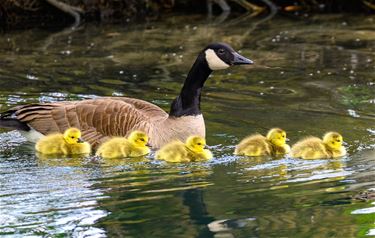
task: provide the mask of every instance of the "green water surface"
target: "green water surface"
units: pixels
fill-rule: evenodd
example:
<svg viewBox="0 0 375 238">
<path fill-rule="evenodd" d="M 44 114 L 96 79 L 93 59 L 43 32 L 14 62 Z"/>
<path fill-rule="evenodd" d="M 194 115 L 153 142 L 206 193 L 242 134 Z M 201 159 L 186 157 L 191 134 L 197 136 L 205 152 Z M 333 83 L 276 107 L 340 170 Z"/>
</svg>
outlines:
<svg viewBox="0 0 375 238">
<path fill-rule="evenodd" d="M 129 96 L 153 102 L 166 110 L 179 91 L 186 75 L 198 52 L 210 42 L 220 41 L 229 43 L 243 55 L 255 61 L 256 65 L 236 67 L 214 73 L 207 81 L 202 93 L 202 110 L 206 121 L 207 139 L 215 158 L 207 163 L 171 164 L 155 161 L 150 157 L 137 159 L 101 160 L 90 158 L 71 158 L 39 159 L 34 154 L 33 145 L 29 143 L 17 132 L 2 130 L 0 136 L 0 236 L 11 237 L 277 237 L 367 237 L 375 234 L 375 204 L 373 199 L 357 199 L 362 192 L 375 193 L 375 17 L 369 16 L 328 15 L 310 17 L 306 20 L 278 17 L 265 21 L 261 18 L 231 17 L 223 21 L 192 15 L 188 16 L 169 16 L 152 23 L 121 25 L 85 25 L 73 30 L 49 30 L 33 29 L 0 34 L 0 110 L 27 103 L 85 99 L 100 96 Z M 285 129 L 291 144 L 305 135 L 321 136 L 325 131 L 334 130 L 343 134 L 349 155 L 340 159 L 307 161 L 285 157 L 275 158 L 251 158 L 232 156 L 234 145 L 246 135 L 257 132 L 262 133 L 275 126 Z"/>
</svg>

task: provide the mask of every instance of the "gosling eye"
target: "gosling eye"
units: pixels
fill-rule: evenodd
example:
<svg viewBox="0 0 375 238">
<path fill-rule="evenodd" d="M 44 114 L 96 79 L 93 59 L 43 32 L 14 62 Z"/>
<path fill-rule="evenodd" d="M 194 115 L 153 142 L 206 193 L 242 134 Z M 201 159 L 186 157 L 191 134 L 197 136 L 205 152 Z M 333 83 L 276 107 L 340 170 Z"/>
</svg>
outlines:
<svg viewBox="0 0 375 238">
<path fill-rule="evenodd" d="M 142 138 L 139 140 L 144 141 L 146 140 Z"/>
<path fill-rule="evenodd" d="M 221 48 L 221 49 L 218 50 L 219 55 L 220 54 L 224 54 L 225 52 L 225 50 Z"/>
<path fill-rule="evenodd" d="M 285 138 L 285 135 L 282 135 L 283 138 Z"/>
<path fill-rule="evenodd" d="M 342 142 L 340 140 L 336 140 L 338 142 Z"/>
<path fill-rule="evenodd" d="M 199 145 L 203 145 L 201 143 L 197 143 Z"/>
<path fill-rule="evenodd" d="M 72 136 L 70 137 L 73 139 L 76 137 Z"/>
</svg>

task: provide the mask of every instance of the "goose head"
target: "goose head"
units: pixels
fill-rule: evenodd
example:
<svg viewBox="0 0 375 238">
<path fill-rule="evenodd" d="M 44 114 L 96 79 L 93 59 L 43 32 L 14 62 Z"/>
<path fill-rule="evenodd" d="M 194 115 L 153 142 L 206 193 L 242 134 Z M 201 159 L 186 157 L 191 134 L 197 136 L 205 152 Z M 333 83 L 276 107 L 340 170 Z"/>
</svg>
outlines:
<svg viewBox="0 0 375 238">
<path fill-rule="evenodd" d="M 81 131 L 79 129 L 75 128 L 69 128 L 64 132 L 63 137 L 67 144 L 74 145 L 79 143 L 83 143 L 84 142 L 81 137 Z"/>
<path fill-rule="evenodd" d="M 137 147 L 145 147 L 147 145 L 148 141 L 148 137 L 145 132 L 139 131 L 132 131 L 128 138 L 128 141 Z"/>
<path fill-rule="evenodd" d="M 185 143 L 187 147 L 188 148 L 192 151 L 196 153 L 201 153 L 203 152 L 206 145 L 206 143 L 205 139 L 199 136 L 190 136 L 186 141 L 186 143 Z"/>
<path fill-rule="evenodd" d="M 287 139 L 286 136 L 286 132 L 283 130 L 279 128 L 272 128 L 267 134 L 267 138 L 272 144 L 277 146 L 282 147 L 286 144 Z"/>
<path fill-rule="evenodd" d="M 343 138 L 342 135 L 336 132 L 327 132 L 323 137 L 323 141 L 330 149 L 335 150 L 339 150 L 342 146 L 343 142 Z"/>
<path fill-rule="evenodd" d="M 212 43 L 203 49 L 199 54 L 195 62 L 189 72 L 179 95 L 171 104 L 170 116 L 177 117 L 201 114 L 200 109 L 200 95 L 205 82 L 209 76 L 213 71 L 229 68 L 230 66 L 237 65 L 253 64 L 252 60 L 246 58 L 238 53 L 230 46 L 224 43 Z"/>
<path fill-rule="evenodd" d="M 251 60 L 246 58 L 235 51 L 230 45 L 223 43 L 213 43 L 209 45 L 203 50 L 204 56 L 209 68 L 213 71 L 215 70 L 219 70 L 228 68 L 233 65 L 253 64 L 254 62 Z"/>
</svg>

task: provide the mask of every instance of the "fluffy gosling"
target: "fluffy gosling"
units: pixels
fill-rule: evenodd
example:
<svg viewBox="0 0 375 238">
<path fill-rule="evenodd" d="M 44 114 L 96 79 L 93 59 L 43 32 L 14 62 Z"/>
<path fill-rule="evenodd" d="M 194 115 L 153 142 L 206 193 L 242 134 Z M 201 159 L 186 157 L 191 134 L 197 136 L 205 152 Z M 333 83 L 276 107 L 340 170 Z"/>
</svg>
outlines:
<svg viewBox="0 0 375 238">
<path fill-rule="evenodd" d="M 273 128 L 268 131 L 266 138 L 262 135 L 258 134 L 251 135 L 243 139 L 236 147 L 234 153 L 235 155 L 256 156 L 276 155 L 289 153 L 290 147 L 286 142 L 287 138 L 286 137 L 286 132 L 279 128 Z"/>
<path fill-rule="evenodd" d="M 309 137 L 301 140 L 292 146 L 291 152 L 291 156 L 295 158 L 310 159 L 327 159 L 331 158 L 340 157 L 346 155 L 346 148 L 342 145 L 343 141 L 343 137 L 339 133 L 335 132 L 327 132 L 323 137 L 323 141 L 319 138 L 315 137 Z"/>
<path fill-rule="evenodd" d="M 204 149 L 206 145 L 206 142 L 204 138 L 197 136 L 189 136 L 185 143 L 178 141 L 174 141 L 167 144 L 162 147 L 156 154 L 156 159 L 176 163 L 180 162 L 203 161 L 208 160 L 212 158 L 212 153 L 208 149 Z"/>
<path fill-rule="evenodd" d="M 52 155 L 57 154 L 68 155 L 87 154 L 91 154 L 91 147 L 89 143 L 83 141 L 81 137 L 81 131 L 76 128 L 69 128 L 63 133 L 65 134 L 57 133 L 51 134 L 46 136 L 42 138 L 36 143 L 35 148 L 39 153 L 46 155 Z"/>
<path fill-rule="evenodd" d="M 146 155 L 150 153 L 150 149 L 147 145 L 148 141 L 148 137 L 144 132 L 138 131 L 132 131 L 128 138 L 122 137 L 115 137 L 107 141 L 100 145 L 96 153 L 96 155 L 106 158 L 110 159 L 126 157 L 138 157 Z"/>
</svg>

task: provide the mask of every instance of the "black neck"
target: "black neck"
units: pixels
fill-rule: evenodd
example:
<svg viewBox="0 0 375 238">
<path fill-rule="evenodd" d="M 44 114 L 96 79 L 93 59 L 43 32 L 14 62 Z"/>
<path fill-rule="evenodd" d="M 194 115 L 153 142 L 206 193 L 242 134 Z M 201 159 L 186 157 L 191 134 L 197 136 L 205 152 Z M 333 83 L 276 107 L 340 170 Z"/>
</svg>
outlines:
<svg viewBox="0 0 375 238">
<path fill-rule="evenodd" d="M 204 51 L 198 55 L 198 56 L 189 73 L 186 79 L 179 96 L 172 102 L 171 109 L 169 115 L 177 117 L 193 115 L 197 115 L 201 114 L 200 109 L 200 104 L 201 90 L 205 82 L 212 71 L 208 66 L 206 61 Z"/>
</svg>

